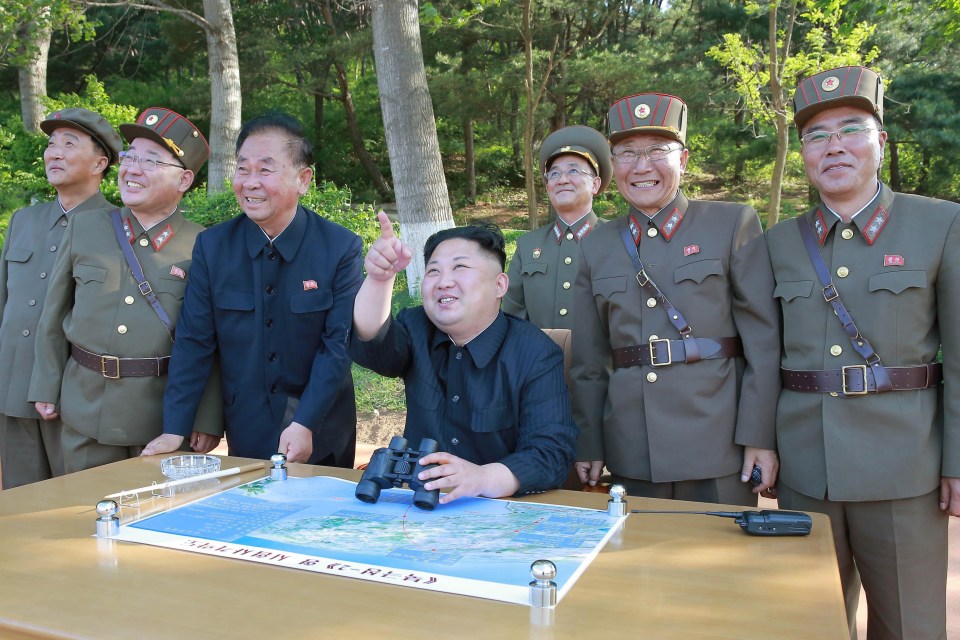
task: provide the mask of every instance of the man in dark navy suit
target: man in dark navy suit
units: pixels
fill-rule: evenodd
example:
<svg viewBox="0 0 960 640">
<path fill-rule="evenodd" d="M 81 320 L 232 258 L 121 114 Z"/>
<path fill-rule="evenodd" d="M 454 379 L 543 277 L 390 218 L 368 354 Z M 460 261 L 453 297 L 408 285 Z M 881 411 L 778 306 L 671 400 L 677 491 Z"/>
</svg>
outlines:
<svg viewBox="0 0 960 640">
<path fill-rule="evenodd" d="M 299 197 L 306 193 L 313 176 L 311 146 L 297 121 L 283 114 L 267 114 L 244 124 L 237 140 L 238 165 L 233 183 L 235 195 L 245 214 L 201 233 L 194 248 L 191 275 L 179 321 L 164 400 L 164 433 L 145 448 L 144 455 L 173 452 L 190 433 L 204 383 L 218 352 L 222 371 L 226 433 L 230 454 L 264 459 L 279 451 L 291 461 L 350 467 L 355 455 L 356 409 L 346 345 L 352 321 L 353 301 L 362 280 L 362 243 L 358 236 L 299 205 Z"/>
</svg>

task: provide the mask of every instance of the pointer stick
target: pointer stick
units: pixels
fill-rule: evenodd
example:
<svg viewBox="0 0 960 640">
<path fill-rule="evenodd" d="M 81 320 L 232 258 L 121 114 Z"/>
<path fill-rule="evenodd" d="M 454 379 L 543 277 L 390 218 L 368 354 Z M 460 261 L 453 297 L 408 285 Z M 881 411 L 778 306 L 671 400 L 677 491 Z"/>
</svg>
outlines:
<svg viewBox="0 0 960 640">
<path fill-rule="evenodd" d="M 195 476 L 152 485 L 130 490 L 126 490 L 105 496 L 105 499 L 114 498 L 137 494 L 148 491 L 162 490 L 168 488 L 205 480 L 243 473 L 251 471 L 263 469 L 266 463 L 260 462 L 242 466 Z"/>
</svg>

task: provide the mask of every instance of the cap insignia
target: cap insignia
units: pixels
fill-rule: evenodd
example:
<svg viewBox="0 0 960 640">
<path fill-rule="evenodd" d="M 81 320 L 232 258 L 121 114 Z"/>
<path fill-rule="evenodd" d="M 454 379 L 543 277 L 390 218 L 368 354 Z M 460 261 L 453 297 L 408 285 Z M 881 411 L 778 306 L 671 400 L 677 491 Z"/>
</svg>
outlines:
<svg viewBox="0 0 960 640">
<path fill-rule="evenodd" d="M 567 145 L 563 147 L 558 151 L 565 152 L 570 151 L 571 147 L 568 145 Z"/>
<path fill-rule="evenodd" d="M 159 118 L 156 114 L 152 114 L 145 119 L 145 124 L 148 126 L 152 126 L 158 122 Z"/>
<path fill-rule="evenodd" d="M 635 108 L 634 113 L 637 118 L 642 119 L 647 118 L 650 114 L 650 106 L 646 104 L 640 104 Z"/>
<path fill-rule="evenodd" d="M 829 76 L 823 80 L 821 84 L 822 89 L 827 92 L 831 92 L 837 89 L 840 85 L 839 79 L 835 76 Z"/>
</svg>

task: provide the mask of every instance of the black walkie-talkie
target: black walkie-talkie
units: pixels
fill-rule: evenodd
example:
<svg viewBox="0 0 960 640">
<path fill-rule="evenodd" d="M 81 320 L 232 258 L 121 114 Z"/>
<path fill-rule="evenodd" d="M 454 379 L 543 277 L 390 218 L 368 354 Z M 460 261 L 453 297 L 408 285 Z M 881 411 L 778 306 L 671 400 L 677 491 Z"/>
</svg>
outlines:
<svg viewBox="0 0 960 640">
<path fill-rule="evenodd" d="M 733 519 L 742 529 L 746 534 L 761 536 L 805 536 L 810 534 L 812 529 L 812 519 L 809 514 L 801 512 L 776 510 L 746 511 L 679 511 L 657 510 L 630 510 L 636 514 L 669 514 L 706 515 Z"/>
</svg>

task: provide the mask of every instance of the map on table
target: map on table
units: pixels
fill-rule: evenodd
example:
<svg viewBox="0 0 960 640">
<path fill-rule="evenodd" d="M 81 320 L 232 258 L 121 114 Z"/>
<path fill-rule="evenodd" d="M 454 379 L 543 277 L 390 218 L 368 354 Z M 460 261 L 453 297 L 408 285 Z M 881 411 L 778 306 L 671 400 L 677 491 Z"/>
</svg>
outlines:
<svg viewBox="0 0 960 640">
<path fill-rule="evenodd" d="M 557 599 L 558 603 L 623 521 L 602 511 L 565 506 L 479 498 L 462 498 L 427 512 L 413 506 L 410 489 L 384 489 L 377 504 L 363 503 L 353 495 L 357 484 L 337 478 L 313 477 L 272 482 L 268 477 L 120 527 L 116 539 L 380 582 L 523 604 L 529 604 L 530 565 L 539 558 L 553 561 L 557 568 Z"/>
</svg>

